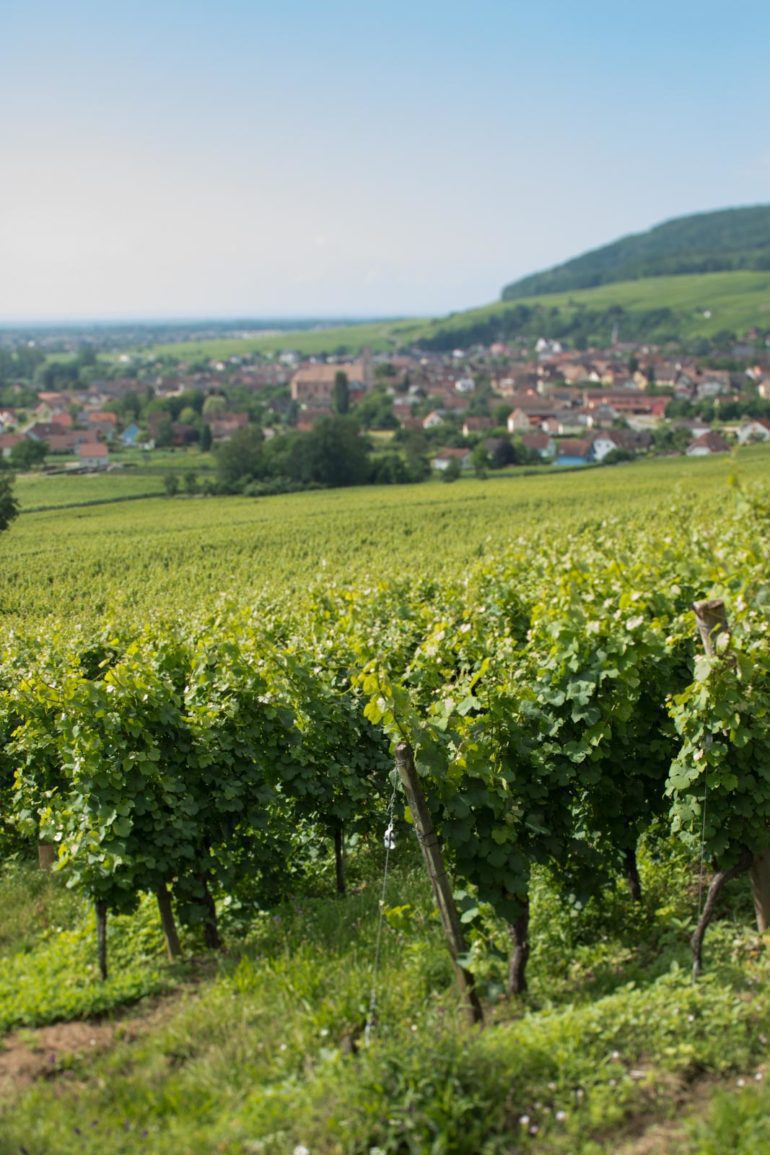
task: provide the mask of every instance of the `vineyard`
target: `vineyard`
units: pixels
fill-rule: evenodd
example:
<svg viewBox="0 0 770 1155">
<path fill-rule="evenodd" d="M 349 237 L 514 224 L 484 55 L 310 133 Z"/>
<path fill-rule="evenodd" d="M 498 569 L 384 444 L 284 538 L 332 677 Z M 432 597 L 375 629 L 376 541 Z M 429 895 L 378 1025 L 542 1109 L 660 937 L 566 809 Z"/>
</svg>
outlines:
<svg viewBox="0 0 770 1155">
<path fill-rule="evenodd" d="M 124 1040 L 95 1073 L 78 1058 L 57 1095 L 36 1087 L 5 1117 L 0 1152 L 82 1151 L 466 1152 L 619 1150 L 635 1113 L 665 1118 L 677 1092 L 707 1076 L 762 1077 L 770 1019 L 764 939 L 770 917 L 770 612 L 768 454 L 748 452 L 728 486 L 724 464 L 665 462 L 620 471 L 379 493 L 315 494 L 259 502 L 162 500 L 25 514 L 8 536 L 1 594 L 8 627 L 0 648 L 0 790 L 7 885 L 35 890 L 40 931 L 0 933 L 0 1019 L 5 1031 L 104 1013 L 187 984 L 204 984 L 152 1042 Z M 731 1147 L 762 1134 L 754 1091 L 727 1107 L 670 1149 L 708 1151 L 720 1127 L 733 1128 Z M 446 949 L 412 828 L 451 876 Z M 34 844 L 56 869 L 32 882 L 25 860 Z M 84 1095 L 92 1133 L 84 1136 L 74 1095 Z M 138 1084 L 143 1061 L 155 1070 L 157 1086 Z M 51 933 L 47 911 L 55 906 L 67 928 Z M 407 799 L 398 770 L 415 772 Z"/>
</svg>

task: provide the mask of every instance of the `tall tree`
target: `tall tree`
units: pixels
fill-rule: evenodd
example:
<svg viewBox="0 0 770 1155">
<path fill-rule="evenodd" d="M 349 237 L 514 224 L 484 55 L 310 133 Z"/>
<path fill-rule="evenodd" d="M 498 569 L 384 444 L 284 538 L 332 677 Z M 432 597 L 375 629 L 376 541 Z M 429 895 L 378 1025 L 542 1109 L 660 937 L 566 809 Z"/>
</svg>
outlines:
<svg viewBox="0 0 770 1155">
<path fill-rule="evenodd" d="M 13 490 L 13 481 L 12 476 L 5 474 L 0 474 L 0 531 L 7 529 L 12 521 L 16 518 L 19 512 L 18 503 Z"/>
<path fill-rule="evenodd" d="M 348 413 L 350 403 L 348 375 L 343 371 L 338 371 L 335 376 L 332 398 L 332 406 L 335 412 L 339 415 L 344 415 Z"/>
</svg>

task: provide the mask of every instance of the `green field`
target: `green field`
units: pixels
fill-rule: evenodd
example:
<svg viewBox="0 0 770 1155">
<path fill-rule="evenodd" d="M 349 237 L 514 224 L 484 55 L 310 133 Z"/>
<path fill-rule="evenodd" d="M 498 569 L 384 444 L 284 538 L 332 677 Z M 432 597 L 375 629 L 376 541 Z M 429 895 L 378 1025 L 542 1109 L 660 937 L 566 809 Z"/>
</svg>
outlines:
<svg viewBox="0 0 770 1155">
<path fill-rule="evenodd" d="M 677 327 L 682 339 L 711 336 L 724 328 L 740 334 L 752 326 L 765 327 L 770 323 L 770 273 L 734 272 L 647 278 L 635 281 L 606 285 L 595 288 L 517 299 L 459 313 L 446 320 L 434 323 L 451 330 L 472 321 L 499 314 L 517 304 L 540 306 L 545 309 L 556 307 L 570 313 L 582 308 L 604 309 L 617 304 L 630 312 L 669 308 L 677 314 Z"/>
<path fill-rule="evenodd" d="M 158 356 L 166 355 L 190 362 L 201 358 L 224 359 L 234 356 L 292 350 L 306 356 L 320 352 L 347 353 L 369 348 L 375 352 L 387 351 L 409 343 L 422 329 L 424 322 L 417 320 L 401 320 L 317 329 L 271 332 L 248 338 L 226 338 L 207 341 L 194 341 L 158 345 L 151 348 L 148 353 Z"/>
<path fill-rule="evenodd" d="M 65 613 L 68 620 L 113 614 L 134 616 L 206 609 L 223 596 L 245 599 L 268 595 L 287 602 L 319 584 L 456 574 L 482 556 L 493 557 L 518 538 L 547 543 L 565 531 L 616 513 L 625 505 L 654 519 L 663 504 L 678 495 L 727 500 L 727 479 L 736 469 L 747 482 L 770 479 L 770 449 L 759 447 L 740 451 L 735 458 L 656 459 L 609 469 L 442 483 L 315 492 L 258 499 L 163 496 L 111 504 L 109 500 L 162 491 L 162 478 L 124 474 L 55 478 L 28 476 L 18 482 L 23 515 L 0 540 L 4 561 L 0 586 L 0 605 L 9 622 Z"/>
</svg>

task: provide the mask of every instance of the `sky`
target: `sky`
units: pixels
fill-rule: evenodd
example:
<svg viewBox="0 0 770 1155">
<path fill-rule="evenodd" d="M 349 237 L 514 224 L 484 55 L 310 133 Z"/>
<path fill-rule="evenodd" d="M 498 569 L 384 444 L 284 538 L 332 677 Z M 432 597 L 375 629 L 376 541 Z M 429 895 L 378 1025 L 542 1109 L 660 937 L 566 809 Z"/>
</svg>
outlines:
<svg viewBox="0 0 770 1155">
<path fill-rule="evenodd" d="M 0 0 L 0 320 L 47 319 L 437 315 L 493 301 L 507 282 L 672 217 L 723 207 L 770 202 L 769 68 L 770 4 L 753 0 L 648 0 L 643 4 L 577 0 L 216 0 Z"/>
</svg>

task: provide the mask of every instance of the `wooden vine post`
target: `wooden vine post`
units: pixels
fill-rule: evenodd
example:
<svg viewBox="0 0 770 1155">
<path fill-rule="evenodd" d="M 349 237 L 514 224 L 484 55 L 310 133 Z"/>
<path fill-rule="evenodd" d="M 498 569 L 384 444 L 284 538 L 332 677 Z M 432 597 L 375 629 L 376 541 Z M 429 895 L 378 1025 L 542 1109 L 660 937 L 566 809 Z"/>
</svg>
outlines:
<svg viewBox="0 0 770 1155">
<path fill-rule="evenodd" d="M 448 947 L 454 964 L 457 980 L 465 1002 L 467 1015 L 471 1025 L 483 1023 L 483 1011 L 475 988 L 473 975 L 463 967 L 458 960 L 467 950 L 451 887 L 444 862 L 442 851 L 435 832 L 416 769 L 412 750 L 408 743 L 398 743 L 395 753 L 396 766 L 406 794 L 416 832 L 439 911 Z"/>
<path fill-rule="evenodd" d="M 710 883 L 705 904 L 691 941 L 693 956 L 693 975 L 698 978 L 702 965 L 702 947 L 704 935 L 713 915 L 719 894 L 727 882 L 748 870 L 750 879 L 758 929 L 761 934 L 765 932 L 770 924 L 770 845 L 753 858 L 749 851 L 745 850 L 735 865 L 727 870 L 717 870 Z M 724 601 L 718 599 L 708 599 L 693 604 L 699 634 L 707 656 L 712 657 L 717 655 L 717 640 L 721 634 L 730 633 Z"/>
<path fill-rule="evenodd" d="M 108 977 L 107 948 L 107 902 L 97 899 L 95 903 L 97 942 L 97 951 L 100 980 L 105 983 Z"/>
<path fill-rule="evenodd" d="M 41 870 L 47 871 L 52 869 L 57 857 L 57 853 L 55 844 L 43 841 L 38 841 L 37 847 L 38 851 L 38 863 Z"/>
<path fill-rule="evenodd" d="M 717 653 L 715 644 L 719 635 L 725 632 L 729 633 L 726 611 L 723 600 L 717 599 L 711 599 L 695 602 L 692 607 L 695 614 L 698 629 L 706 654 L 711 658 Z"/>
<path fill-rule="evenodd" d="M 171 899 L 166 883 L 162 881 L 156 889 L 156 896 L 166 947 L 168 959 L 173 962 L 181 955 L 181 946 L 175 921 Z"/>
</svg>

